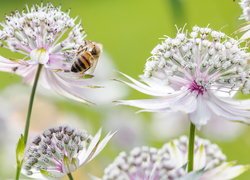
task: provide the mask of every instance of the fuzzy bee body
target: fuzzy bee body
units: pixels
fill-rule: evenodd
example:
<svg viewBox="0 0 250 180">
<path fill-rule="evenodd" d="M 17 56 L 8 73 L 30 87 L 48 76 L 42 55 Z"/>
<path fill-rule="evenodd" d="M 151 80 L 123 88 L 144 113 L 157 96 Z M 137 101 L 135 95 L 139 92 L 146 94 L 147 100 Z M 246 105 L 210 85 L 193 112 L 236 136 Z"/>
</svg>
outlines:
<svg viewBox="0 0 250 180">
<path fill-rule="evenodd" d="M 93 68 L 94 69 L 96 65 L 100 55 L 101 51 L 101 45 L 91 41 L 87 41 L 84 43 L 86 44 L 79 47 L 76 59 L 72 65 L 71 68 L 71 72 L 78 73 L 84 73 L 90 69 L 91 68 Z"/>
</svg>

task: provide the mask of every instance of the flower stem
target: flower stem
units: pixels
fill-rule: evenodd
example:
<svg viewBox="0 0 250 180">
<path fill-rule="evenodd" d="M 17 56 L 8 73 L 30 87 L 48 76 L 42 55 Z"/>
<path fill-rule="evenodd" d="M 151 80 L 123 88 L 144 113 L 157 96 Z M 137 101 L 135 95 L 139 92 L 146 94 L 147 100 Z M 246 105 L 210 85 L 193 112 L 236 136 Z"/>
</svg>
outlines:
<svg viewBox="0 0 250 180">
<path fill-rule="evenodd" d="M 19 180 L 21 169 L 21 165 L 19 165 L 17 166 L 16 175 L 16 180 Z"/>
<path fill-rule="evenodd" d="M 24 134 L 24 143 L 26 147 L 29 132 L 30 122 L 32 110 L 34 99 L 35 94 L 39 78 L 41 72 L 42 66 L 43 65 L 39 64 L 37 70 L 34 82 L 31 93 L 29 103 L 28 111 L 26 119 Z M 17 165 L 16 174 L 16 180 L 19 180 L 22 164 L 23 163 L 21 163 Z"/>
<path fill-rule="evenodd" d="M 30 124 L 30 120 L 33 106 L 34 98 L 38 82 L 40 74 L 42 67 L 41 63 L 40 65 L 39 63 L 35 78 L 31 93 L 30 98 L 28 110 L 26 121 L 25 129 L 24 134 L 24 141 L 25 145 L 26 145 L 28 137 Z"/>
<path fill-rule="evenodd" d="M 192 123 L 190 123 L 190 132 L 189 136 L 188 151 L 188 164 L 187 168 L 188 167 L 187 171 L 190 172 L 193 170 L 194 158 L 194 150 L 195 134 L 195 125 Z"/>
<path fill-rule="evenodd" d="M 69 180 L 74 180 L 74 179 L 71 173 L 66 174 L 68 175 Z"/>
</svg>

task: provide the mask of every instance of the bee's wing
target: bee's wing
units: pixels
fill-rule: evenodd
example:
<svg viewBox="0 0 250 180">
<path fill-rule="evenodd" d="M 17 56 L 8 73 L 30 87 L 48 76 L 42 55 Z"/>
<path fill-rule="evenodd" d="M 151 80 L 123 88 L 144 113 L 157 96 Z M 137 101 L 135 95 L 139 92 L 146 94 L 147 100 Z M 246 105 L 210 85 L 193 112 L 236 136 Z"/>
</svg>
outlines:
<svg viewBox="0 0 250 180">
<path fill-rule="evenodd" d="M 93 63 L 92 67 L 88 70 L 88 74 L 93 74 L 96 68 L 99 58 L 97 59 L 93 62 Z"/>
</svg>

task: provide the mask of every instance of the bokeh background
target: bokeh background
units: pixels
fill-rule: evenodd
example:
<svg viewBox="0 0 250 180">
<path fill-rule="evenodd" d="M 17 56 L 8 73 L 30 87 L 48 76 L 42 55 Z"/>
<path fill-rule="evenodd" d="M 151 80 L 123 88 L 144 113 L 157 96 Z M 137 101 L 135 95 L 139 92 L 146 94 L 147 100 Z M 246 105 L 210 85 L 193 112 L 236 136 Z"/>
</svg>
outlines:
<svg viewBox="0 0 250 180">
<path fill-rule="evenodd" d="M 158 43 L 163 35 L 174 36 L 177 27 L 182 27 L 186 24 L 186 30 L 195 25 L 204 26 L 208 25 L 212 28 L 223 31 L 229 35 L 236 37 L 241 35 L 235 33 L 244 22 L 238 19 L 242 12 L 237 0 L 125 0 L 50 0 L 42 3 L 51 2 L 55 5 L 61 5 L 63 10 L 71 9 L 72 17 L 78 16 L 82 21 L 89 39 L 101 42 L 104 47 L 105 55 L 97 70 L 101 78 L 103 72 L 107 80 L 115 78 L 115 71 L 121 71 L 134 77 L 136 77 L 143 72 L 144 64 L 154 46 Z M 145 96 L 116 83 L 112 84 L 113 91 L 94 95 L 98 99 L 108 96 L 99 107 L 88 107 L 82 104 L 58 97 L 43 89 L 39 89 L 35 102 L 31 125 L 32 136 L 55 124 L 66 123 L 79 128 L 86 128 L 92 135 L 102 126 L 105 132 L 112 130 L 118 130 L 117 135 L 99 156 L 86 166 L 81 168 L 73 174 L 76 180 L 89 179 L 88 175 L 101 176 L 104 168 L 123 150 L 129 151 L 135 145 L 147 145 L 160 147 L 171 138 L 187 133 L 186 128 L 187 124 L 185 118 L 177 114 L 165 115 L 135 114 L 136 108 L 116 107 L 107 103 L 114 99 L 141 98 Z M 0 180 L 13 179 L 15 171 L 15 144 L 23 128 L 28 102 L 30 87 L 23 85 L 21 79 L 14 75 L 0 72 Z M 224 153 L 228 156 L 228 160 L 236 160 L 240 164 L 250 163 L 250 127 L 238 125 L 211 124 L 209 129 L 201 130 L 200 135 L 220 145 Z M 5 14 L 9 14 L 16 9 L 22 10 L 26 4 L 30 5 L 42 2 L 34 0 L 0 0 L 0 20 L 4 19 Z M 0 48 L 1 55 L 7 57 L 14 58 L 18 56 Z M 237 178 L 243 180 L 250 180 L 250 171 Z M 249 98 L 238 94 L 236 98 Z"/>
</svg>

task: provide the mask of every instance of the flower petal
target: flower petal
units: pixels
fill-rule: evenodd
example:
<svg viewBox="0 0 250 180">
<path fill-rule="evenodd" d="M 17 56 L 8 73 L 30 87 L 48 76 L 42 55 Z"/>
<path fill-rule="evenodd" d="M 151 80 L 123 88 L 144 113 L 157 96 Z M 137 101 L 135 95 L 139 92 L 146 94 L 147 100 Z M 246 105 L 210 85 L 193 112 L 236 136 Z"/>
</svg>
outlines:
<svg viewBox="0 0 250 180">
<path fill-rule="evenodd" d="M 160 88 L 153 86 L 152 87 L 142 83 L 123 73 L 120 73 L 124 76 L 129 80 L 133 83 L 131 83 L 121 80 L 117 80 L 139 91 L 149 95 L 156 96 L 165 96 L 169 95 L 170 92 L 172 92 L 173 92 L 172 88 L 171 91 L 170 90 L 167 86 L 163 88 Z"/>
<path fill-rule="evenodd" d="M 88 162 L 90 158 L 91 158 L 97 149 L 98 146 L 100 142 L 100 139 L 102 130 L 101 128 L 93 138 L 91 141 L 91 142 L 86 152 L 84 151 L 80 152 L 78 157 L 79 161 L 80 166 L 81 165 Z"/>
<path fill-rule="evenodd" d="M 204 168 L 206 165 L 206 155 L 204 145 L 200 145 L 198 151 L 195 153 L 194 158 L 194 163 L 195 161 L 194 166 L 194 170 L 198 170 Z"/>
<path fill-rule="evenodd" d="M 190 114 L 189 115 L 191 121 L 195 124 L 198 129 L 202 126 L 206 124 L 207 124 L 208 121 L 211 117 L 211 111 L 208 107 L 207 105 L 207 101 L 202 96 L 198 96 L 197 99 L 197 107 L 195 111 Z"/>
<path fill-rule="evenodd" d="M 116 132 L 113 133 L 109 132 L 104 139 L 100 142 L 99 142 L 97 147 L 94 153 L 88 161 L 88 162 L 92 160 L 94 158 L 103 150 L 106 145 L 110 140 Z"/>
<path fill-rule="evenodd" d="M 218 116 L 220 116 L 233 121 L 238 121 L 243 122 L 249 124 L 250 122 L 250 109 L 249 111 L 250 101 L 248 100 L 242 100 L 244 101 L 230 99 L 220 98 L 211 94 L 210 95 L 210 101 L 207 103 L 210 109 Z"/>
<path fill-rule="evenodd" d="M 211 180 L 209 179 L 218 180 L 222 180 L 220 179 L 226 180 L 233 179 L 246 171 L 250 169 L 250 166 L 248 165 L 242 165 L 232 166 L 236 163 L 234 162 L 226 162 L 228 163 L 224 163 L 216 168 L 208 171 L 201 177 L 201 180 Z"/>
<path fill-rule="evenodd" d="M 73 82 L 71 83 L 68 82 L 64 79 L 56 74 L 57 73 L 51 72 L 52 71 L 46 69 L 45 71 L 44 69 L 45 75 L 45 81 L 47 81 L 46 85 L 50 87 L 50 88 L 54 90 L 58 93 L 63 95 L 71 99 L 89 104 L 94 104 L 85 99 L 81 93 L 81 92 L 85 90 L 81 87 L 73 86 L 75 85 Z"/>
</svg>

